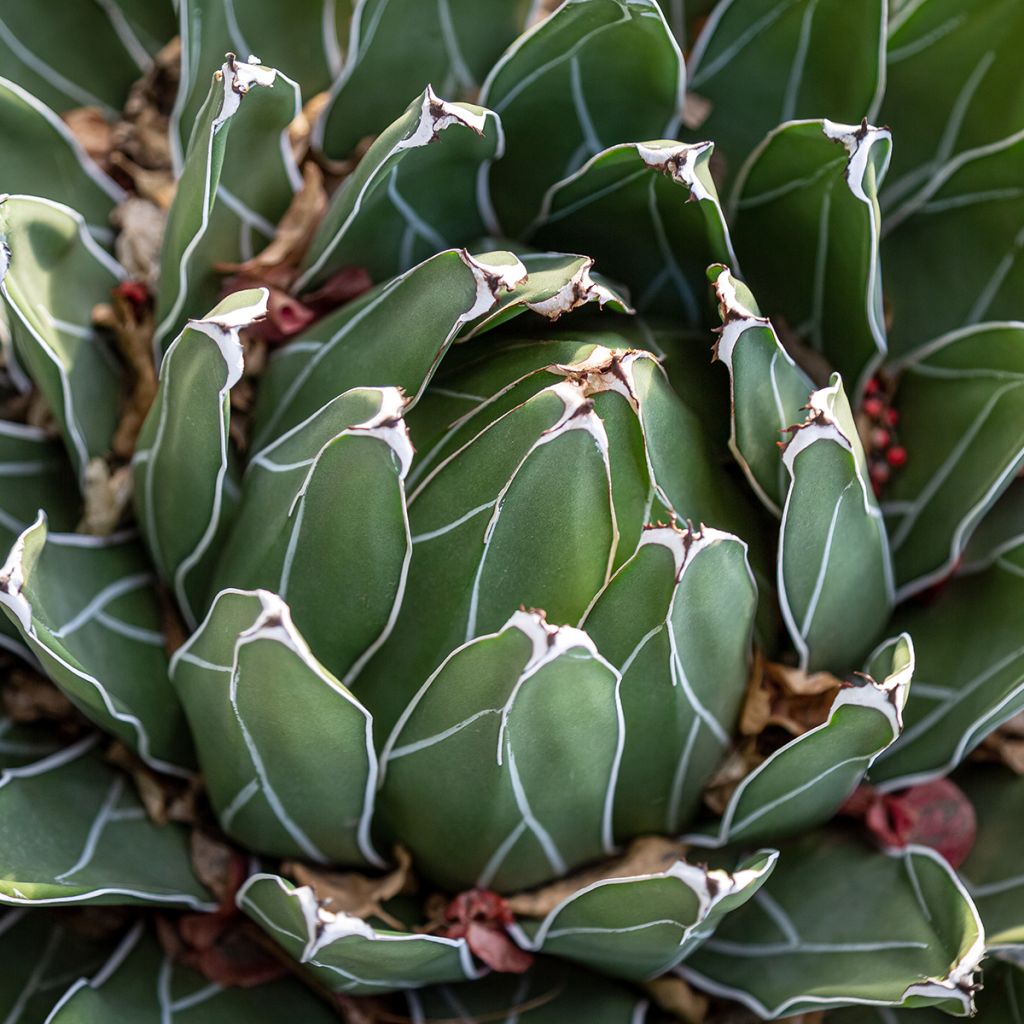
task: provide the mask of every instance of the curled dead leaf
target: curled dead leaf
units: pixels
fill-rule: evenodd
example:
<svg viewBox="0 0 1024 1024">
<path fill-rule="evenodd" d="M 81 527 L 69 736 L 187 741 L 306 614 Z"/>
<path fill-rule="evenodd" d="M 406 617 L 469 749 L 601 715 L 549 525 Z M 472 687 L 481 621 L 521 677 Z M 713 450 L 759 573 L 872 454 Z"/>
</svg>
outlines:
<svg viewBox="0 0 1024 1024">
<path fill-rule="evenodd" d="M 153 199 L 135 195 L 126 197 L 114 210 L 111 216 L 112 225 L 119 231 L 115 241 L 115 256 L 133 279 L 144 282 L 151 290 L 155 290 L 159 279 L 160 252 L 167 216 L 165 208 Z"/>
<path fill-rule="evenodd" d="M 122 743 L 114 741 L 105 753 L 105 759 L 130 776 L 150 820 L 160 826 L 172 821 L 193 825 L 198 821 L 197 800 L 202 787 L 199 778 L 184 779 L 157 774 L 142 761 L 139 757 Z"/>
<path fill-rule="evenodd" d="M 1 693 L 5 717 L 16 723 L 31 723 L 45 721 L 65 723 L 78 722 L 82 717 L 68 699 L 55 685 L 35 671 L 22 667 L 13 667 L 6 675 Z"/>
<path fill-rule="evenodd" d="M 796 668 L 767 661 L 760 651 L 756 651 L 738 729 L 743 736 L 758 736 L 771 726 L 777 726 L 794 736 L 798 736 L 823 723 L 826 719 L 836 696 L 843 685 L 841 680 L 825 672 L 808 674 Z"/>
<path fill-rule="evenodd" d="M 668 975 L 644 983 L 643 987 L 655 1005 L 667 1012 L 683 1024 L 703 1024 L 707 1016 L 709 1001 L 707 997 L 697 992 L 684 980 L 677 976 Z"/>
<path fill-rule="evenodd" d="M 104 459 L 98 457 L 91 460 L 86 467 L 83 494 L 84 507 L 82 518 L 77 526 L 78 532 L 94 536 L 108 536 L 116 530 L 131 500 L 133 489 L 133 480 L 130 466 L 122 466 L 112 471 Z"/>
<path fill-rule="evenodd" d="M 61 118 L 81 146 L 92 160 L 105 170 L 109 169 L 109 158 L 113 145 L 113 129 L 100 110 L 92 106 L 85 106 L 63 111 Z"/>
<path fill-rule="evenodd" d="M 757 737 L 751 737 L 741 742 L 731 751 L 707 784 L 703 796 L 704 804 L 717 815 L 723 815 L 739 784 L 767 758 L 758 751 Z"/>
<path fill-rule="evenodd" d="M 972 759 L 981 761 L 998 762 L 1009 768 L 1017 775 L 1024 775 L 1024 713 L 1019 713 L 988 736 L 972 754 Z"/>
</svg>

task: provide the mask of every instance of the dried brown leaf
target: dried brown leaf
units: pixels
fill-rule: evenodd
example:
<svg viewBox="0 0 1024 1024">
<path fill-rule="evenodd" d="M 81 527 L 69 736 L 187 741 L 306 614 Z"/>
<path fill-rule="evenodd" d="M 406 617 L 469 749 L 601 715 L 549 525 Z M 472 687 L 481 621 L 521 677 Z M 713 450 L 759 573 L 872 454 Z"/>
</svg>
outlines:
<svg viewBox="0 0 1024 1024">
<path fill-rule="evenodd" d="M 823 672 L 808 674 L 792 667 L 767 661 L 758 650 L 755 655 L 739 726 L 740 734 L 746 736 L 758 736 L 771 726 L 778 726 L 795 736 L 801 735 L 825 721 L 835 698 L 843 684 L 838 678 Z"/>
<path fill-rule="evenodd" d="M 972 756 L 973 760 L 997 762 L 1009 768 L 1018 775 L 1024 775 L 1024 713 L 1019 713 L 983 740 Z"/>
<path fill-rule="evenodd" d="M 89 105 L 68 110 L 61 114 L 61 118 L 88 156 L 103 168 L 107 170 L 109 158 L 113 145 L 113 128 L 98 108 Z"/>
<path fill-rule="evenodd" d="M 115 254 L 118 260 L 127 270 L 131 278 L 144 282 L 151 290 L 155 290 L 159 279 L 160 252 L 167 216 L 166 209 L 153 199 L 130 195 L 116 207 L 111 216 L 112 223 L 119 231 L 115 243 Z"/>
<path fill-rule="evenodd" d="M 78 525 L 78 532 L 94 536 L 108 536 L 116 530 L 131 500 L 133 488 L 133 480 L 130 466 L 122 466 L 112 471 L 103 458 L 92 458 L 86 468 L 83 495 L 84 510 L 82 518 Z"/>
<path fill-rule="evenodd" d="M 151 769 L 133 752 L 122 743 L 114 742 L 105 753 L 105 759 L 123 771 L 131 777 L 149 818 L 158 825 L 164 825 L 171 821 L 195 825 L 198 819 L 197 801 L 202 786 L 198 778 L 186 780 L 157 774 Z"/>
<path fill-rule="evenodd" d="M 765 756 L 759 752 L 756 738 L 748 738 L 732 750 L 707 784 L 703 796 L 704 802 L 716 815 L 723 815 L 737 787 L 749 774 L 765 760 Z"/>
<path fill-rule="evenodd" d="M 51 682 L 38 673 L 28 668 L 14 667 L 7 674 L 1 692 L 5 716 L 16 723 L 30 723 L 42 721 L 71 722 L 79 719 L 79 713 L 64 694 Z"/>
<path fill-rule="evenodd" d="M 245 858 L 231 845 L 210 835 L 201 829 L 197 828 L 192 830 L 190 846 L 192 868 L 198 880 L 210 890 L 225 908 L 234 907 L 234 897 L 244 880 L 246 872 Z"/>
<path fill-rule="evenodd" d="M 680 977 L 667 976 L 644 983 L 643 987 L 656 1005 L 684 1024 L 703 1024 L 707 1015 L 709 1004 L 708 998 L 697 992 Z"/>
</svg>

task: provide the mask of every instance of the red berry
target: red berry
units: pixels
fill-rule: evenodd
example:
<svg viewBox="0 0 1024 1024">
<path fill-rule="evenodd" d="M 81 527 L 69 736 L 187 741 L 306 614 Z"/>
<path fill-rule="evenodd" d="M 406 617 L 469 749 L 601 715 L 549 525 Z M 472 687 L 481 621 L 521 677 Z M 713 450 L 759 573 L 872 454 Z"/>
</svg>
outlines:
<svg viewBox="0 0 1024 1024">
<path fill-rule="evenodd" d="M 890 468 L 883 462 L 874 462 L 870 468 L 870 477 L 872 482 L 877 485 L 885 484 L 890 476 Z"/>
<path fill-rule="evenodd" d="M 885 411 L 885 422 L 890 426 L 894 426 L 899 422 L 900 416 L 897 410 L 890 408 Z"/>
<path fill-rule="evenodd" d="M 905 448 L 901 446 L 894 446 L 890 448 L 886 454 L 887 461 L 892 467 L 897 468 L 904 466 L 907 460 L 907 453 Z"/>
<path fill-rule="evenodd" d="M 874 449 L 885 449 L 891 444 L 891 436 L 888 430 L 881 428 L 876 428 L 871 433 L 871 444 Z"/>
<path fill-rule="evenodd" d="M 867 382 L 865 391 L 867 395 L 872 395 L 877 394 L 880 389 L 880 386 L 877 378 L 873 377 Z"/>
<path fill-rule="evenodd" d="M 881 399 L 876 397 L 872 397 L 865 400 L 863 404 L 863 410 L 867 415 L 873 419 L 877 419 L 881 417 L 884 411 L 884 405 Z"/>
</svg>

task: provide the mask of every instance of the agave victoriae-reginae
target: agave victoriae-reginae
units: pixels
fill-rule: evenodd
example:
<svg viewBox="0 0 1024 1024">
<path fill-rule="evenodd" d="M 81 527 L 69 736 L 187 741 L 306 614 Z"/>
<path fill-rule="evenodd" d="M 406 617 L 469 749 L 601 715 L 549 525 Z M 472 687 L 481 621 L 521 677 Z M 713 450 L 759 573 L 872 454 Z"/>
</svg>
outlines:
<svg viewBox="0 0 1024 1024">
<path fill-rule="evenodd" d="M 0 1019 L 7 1024 L 332 1021 L 721 1022 L 823 1014 L 831 1024 L 923 1024 L 980 1008 L 985 1024 L 1021 1020 L 1024 992 L 1024 870 L 1019 853 L 1024 796 L 1024 404 L 1024 2 L 1002 0 L 527 0 L 5 0 L 0 7 L 0 211 L 3 362 L 0 444 L 4 698 L 0 734 Z"/>
</svg>

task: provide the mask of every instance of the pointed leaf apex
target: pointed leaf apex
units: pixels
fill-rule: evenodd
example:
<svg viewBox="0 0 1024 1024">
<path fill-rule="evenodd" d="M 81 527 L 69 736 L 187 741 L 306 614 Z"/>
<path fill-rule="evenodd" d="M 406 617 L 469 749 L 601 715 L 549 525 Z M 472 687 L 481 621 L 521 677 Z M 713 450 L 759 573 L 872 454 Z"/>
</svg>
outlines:
<svg viewBox="0 0 1024 1024">
<path fill-rule="evenodd" d="M 496 257 L 493 262 L 485 256 L 474 257 L 465 250 L 458 250 L 461 260 L 470 270 L 474 277 L 476 285 L 476 294 L 474 304 L 459 319 L 460 323 L 469 322 L 489 311 L 496 303 L 502 291 L 509 292 L 528 278 L 527 270 L 520 260 L 511 253 L 501 252 L 487 255 Z M 503 257 L 503 261 L 498 261 L 497 257 Z"/>
<path fill-rule="evenodd" d="M 645 526 L 638 546 L 657 545 L 667 548 L 673 555 L 675 563 L 677 581 L 699 553 L 714 544 L 723 541 L 733 541 L 742 545 L 745 552 L 747 548 L 746 543 L 733 534 L 708 527 L 702 524 L 698 528 L 690 524 L 682 528 L 674 522 L 667 525 Z"/>
<path fill-rule="evenodd" d="M 463 104 L 450 103 L 437 96 L 429 83 L 423 93 L 420 118 L 412 132 L 398 145 L 396 149 L 414 148 L 426 145 L 437 139 L 439 133 L 454 125 L 460 125 L 469 129 L 478 135 L 483 135 L 488 111 L 481 110 L 477 111 Z"/>
<path fill-rule="evenodd" d="M 799 453 L 818 440 L 832 440 L 851 452 L 854 451 L 852 442 L 839 427 L 836 414 L 836 401 L 843 392 L 842 380 L 839 374 L 833 374 L 829 386 L 812 392 L 806 407 L 808 414 L 803 423 L 791 426 L 792 435 L 790 441 L 785 443 L 783 454 L 783 462 L 792 474 L 794 461 Z"/>
<path fill-rule="evenodd" d="M 219 72 L 223 85 L 224 93 L 220 112 L 214 122 L 215 128 L 230 119 L 240 106 L 242 97 L 254 86 L 272 87 L 276 78 L 277 71 L 259 63 L 259 58 L 250 55 L 249 61 L 239 61 L 234 54 L 229 52 Z"/>
<path fill-rule="evenodd" d="M 660 171 L 688 188 L 693 199 L 714 199 L 697 174 L 698 164 L 703 160 L 709 158 L 715 146 L 709 141 L 692 144 L 686 144 L 664 141 L 636 144 L 636 151 L 646 165 L 652 169 Z"/>
<path fill-rule="evenodd" d="M 259 288 L 233 294 L 223 301 L 204 318 L 188 320 L 187 327 L 205 334 L 217 345 L 228 368 L 227 389 L 232 388 L 241 377 L 244 369 L 243 350 L 239 334 L 240 330 L 266 318 L 269 295 L 268 288 Z"/>
<path fill-rule="evenodd" d="M 594 265 L 594 260 L 588 257 L 573 275 L 554 294 L 543 300 L 525 303 L 530 310 L 555 321 L 563 314 L 594 301 L 603 309 L 607 302 L 619 303 L 621 299 L 607 287 L 593 280 L 590 273 Z M 625 311 L 629 313 L 635 312 L 632 308 L 627 306 Z"/>
<path fill-rule="evenodd" d="M 822 123 L 822 130 L 826 137 L 833 141 L 840 143 L 846 148 L 849 155 L 846 173 L 846 180 L 853 194 L 862 201 L 870 204 L 872 200 L 864 191 L 864 180 L 872 146 L 881 141 L 891 150 L 892 137 L 889 129 L 870 126 L 865 118 L 860 125 L 843 124 L 824 119 Z M 883 178 L 890 158 L 888 151 L 878 172 L 879 181 Z"/>
<path fill-rule="evenodd" d="M 516 629 L 522 633 L 532 642 L 533 651 L 521 674 L 531 674 L 543 664 L 556 658 L 575 648 L 582 648 L 595 657 L 599 656 L 595 643 L 585 631 L 569 626 L 557 626 L 548 623 L 544 612 L 536 609 L 527 610 L 521 609 L 512 614 L 502 630 Z"/>
<path fill-rule="evenodd" d="M 29 534 L 41 528 L 44 542 L 47 534 L 47 520 L 45 512 L 40 509 L 34 523 L 21 532 L 11 548 L 6 561 L 0 570 L 0 603 L 5 604 L 16 616 L 25 632 L 31 631 L 32 609 L 30 602 L 24 597 L 25 571 L 24 561 L 26 540 Z"/>
</svg>

